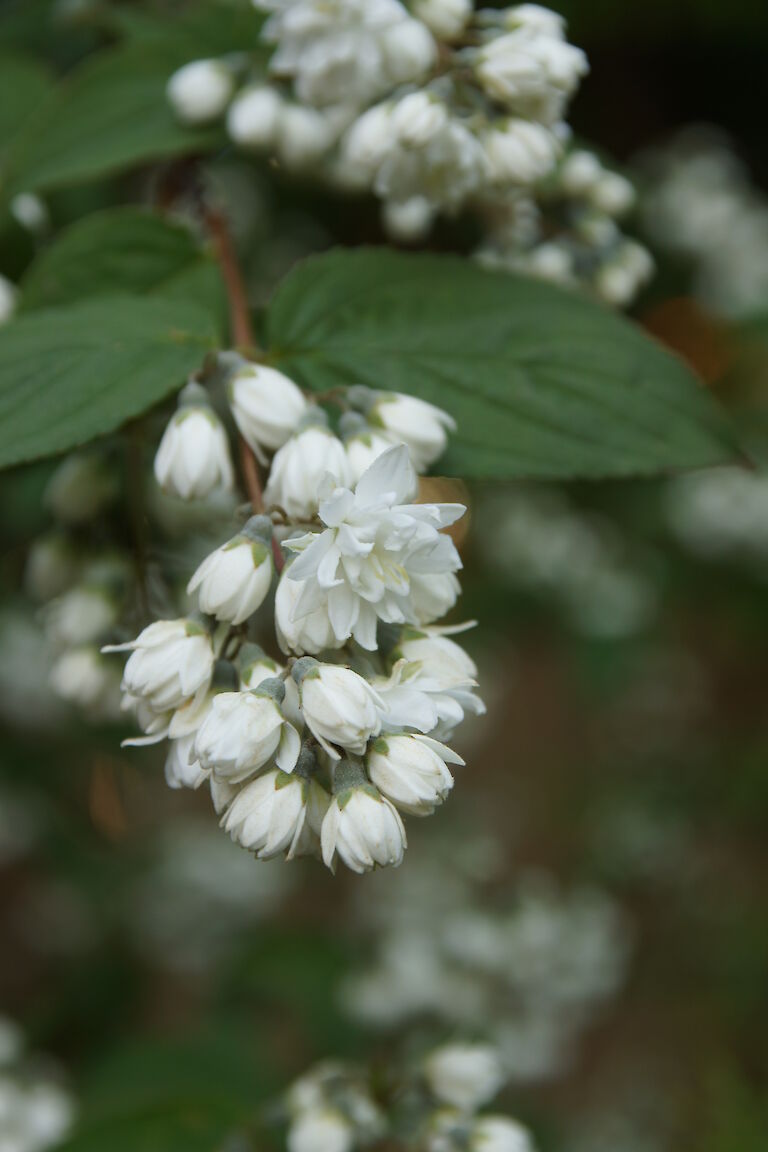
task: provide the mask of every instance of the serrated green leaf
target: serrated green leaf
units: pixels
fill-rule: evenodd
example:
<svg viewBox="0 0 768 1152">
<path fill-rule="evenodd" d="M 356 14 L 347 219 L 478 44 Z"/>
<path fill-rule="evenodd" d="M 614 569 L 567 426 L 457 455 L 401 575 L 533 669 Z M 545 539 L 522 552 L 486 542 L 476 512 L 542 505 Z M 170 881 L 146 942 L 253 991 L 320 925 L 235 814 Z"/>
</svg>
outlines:
<svg viewBox="0 0 768 1152">
<path fill-rule="evenodd" d="M 106 295 L 155 293 L 170 298 L 186 299 L 207 308 L 220 324 L 223 317 L 223 292 L 221 278 L 211 254 L 201 248 L 199 241 L 189 228 L 144 209 L 128 207 L 96 213 L 77 222 L 58 236 L 55 241 L 35 259 L 22 282 L 22 304 L 25 311 Z"/>
<path fill-rule="evenodd" d="M 282 283 L 267 314 L 267 337 L 273 360 L 308 387 L 321 391 L 339 384 L 362 383 L 379 390 L 408 392 L 443 407 L 457 419 L 458 430 L 440 470 L 477 478 L 561 478 L 651 475 L 674 469 L 713 465 L 735 458 L 734 436 L 727 420 L 687 367 L 623 318 L 582 297 L 524 278 L 486 270 L 459 258 L 365 250 L 337 250 L 304 262 Z"/>
<path fill-rule="evenodd" d="M 178 56 L 164 43 L 130 45 L 100 53 L 69 74 L 29 122 L 23 137 L 8 158 L 7 195 L 20 191 L 46 190 L 84 182 L 154 160 L 172 158 L 208 150 L 219 138 L 217 131 L 195 130 L 179 124 L 169 107 L 165 91 L 168 78 L 178 64 Z"/>
<path fill-rule="evenodd" d="M 59 308 L 43 309 L 20 318 L 0 331 L 0 467 L 62 452 L 118 428 L 124 421 L 136 417 L 184 383 L 185 378 L 197 368 L 216 339 L 215 326 L 207 312 L 187 303 L 158 297 L 147 299 L 119 296 Z"/>
</svg>

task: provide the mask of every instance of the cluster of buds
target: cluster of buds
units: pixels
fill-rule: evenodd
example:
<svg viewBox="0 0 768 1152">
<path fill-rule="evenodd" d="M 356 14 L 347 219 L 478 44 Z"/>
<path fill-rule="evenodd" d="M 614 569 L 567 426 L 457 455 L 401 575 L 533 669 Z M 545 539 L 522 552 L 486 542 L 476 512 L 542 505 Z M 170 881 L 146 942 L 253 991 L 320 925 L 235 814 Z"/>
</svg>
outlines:
<svg viewBox="0 0 768 1152">
<path fill-rule="evenodd" d="M 235 841 L 261 859 L 317 853 L 332 870 L 339 858 L 356 873 L 401 862 L 407 841 L 401 814 L 430 815 L 454 787 L 449 766 L 464 763 L 447 743 L 467 713 L 481 713 L 474 663 L 438 620 L 457 602 L 461 562 L 454 542 L 444 530 L 463 516 L 463 504 L 418 503 L 418 477 L 443 451 L 453 422 L 446 413 L 416 398 L 355 387 L 334 390 L 332 402 L 343 410 L 334 432 L 327 412 L 280 371 L 227 352 L 220 357 L 231 415 L 248 449 L 268 470 L 261 512 L 248 518 L 238 533 L 202 560 L 186 589 L 198 609 L 195 615 L 152 623 L 134 640 L 105 649 L 130 651 L 123 678 L 124 707 L 132 711 L 144 733 L 131 744 L 171 740 L 165 773 L 171 787 L 209 787 L 223 826 Z M 235 483 L 227 428 L 199 382 L 184 389 L 157 451 L 154 474 L 166 491 L 190 501 Z M 274 590 L 274 644 L 265 638 L 263 606 Z M 267 656 L 257 640 L 282 651 L 279 661 Z"/>
<path fill-rule="evenodd" d="M 616 305 L 628 304 L 651 270 L 643 249 L 622 237 L 615 220 L 632 204 L 632 189 L 624 178 L 604 170 L 595 156 L 571 150 L 567 108 L 589 66 L 584 52 L 567 41 L 563 17 L 537 4 L 523 4 L 500 10 L 475 10 L 471 0 L 414 0 L 409 10 L 398 0 L 253 0 L 270 14 L 262 30 L 263 41 L 274 46 L 267 79 L 250 75 L 242 57 L 191 62 L 170 78 L 167 95 L 176 113 L 184 122 L 205 123 L 225 115 L 229 136 L 240 148 L 266 154 L 288 171 L 309 172 L 341 191 L 373 193 L 382 203 L 383 223 L 391 238 L 408 244 L 425 238 L 437 217 L 474 212 L 488 238 L 478 255 L 497 264 L 588 286 Z M 542 240 L 551 233 L 538 218 L 556 199 L 563 233 L 554 250 Z M 537 236 L 519 236 L 519 222 L 533 212 Z"/>
<path fill-rule="evenodd" d="M 398 1071 L 389 1081 L 380 1082 L 379 1098 L 374 1097 L 369 1077 L 359 1068 L 335 1062 L 324 1062 L 294 1083 L 286 1095 L 285 1108 L 289 1121 L 287 1145 L 290 1152 L 350 1152 L 385 1138 L 388 1146 L 432 1152 L 534 1152 L 530 1132 L 516 1121 L 504 1115 L 478 1113 L 503 1086 L 504 1077 L 496 1051 L 484 1045 L 458 1042 L 444 1045 Z"/>
</svg>

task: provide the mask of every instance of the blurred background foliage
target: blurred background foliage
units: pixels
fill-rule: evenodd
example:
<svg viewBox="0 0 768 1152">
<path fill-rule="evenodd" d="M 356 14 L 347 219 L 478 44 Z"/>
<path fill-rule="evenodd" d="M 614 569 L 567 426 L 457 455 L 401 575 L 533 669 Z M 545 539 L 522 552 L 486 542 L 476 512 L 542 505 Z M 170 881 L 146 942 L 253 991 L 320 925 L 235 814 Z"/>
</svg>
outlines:
<svg viewBox="0 0 768 1152">
<path fill-rule="evenodd" d="M 463 548 L 466 582 L 461 614 L 481 621 L 469 644 L 479 663 L 490 716 L 464 739 L 467 767 L 436 831 L 412 824 L 411 835 L 423 860 L 438 841 L 461 848 L 489 906 L 515 903 L 522 875 L 545 873 L 564 893 L 586 886 L 609 894 L 629 926 L 631 946 L 620 986 L 587 1017 L 564 1068 L 511 1086 L 509 1108 L 531 1124 L 545 1152 L 763 1152 L 768 1145 L 768 847 L 768 498 L 735 493 L 729 505 L 665 481 L 559 486 L 478 487 L 471 492 L 472 526 Z M 53 464 L 5 474 L 0 482 L 3 611 L 0 617 L 0 1010 L 23 1025 L 30 1051 L 46 1053 L 76 1098 L 80 1120 L 68 1152 L 169 1152 L 280 1146 L 280 1129 L 255 1127 L 260 1110 L 315 1059 L 385 1052 L 394 1041 L 346 1011 L 339 988 L 375 956 L 376 933 L 359 933 L 369 882 L 311 867 L 258 865 L 221 838 L 206 797 L 168 792 L 159 756 L 120 750 L 115 728 L 87 729 L 45 689 L 45 656 L 33 661 L 35 620 L 20 594 L 28 545 L 49 523 L 42 496 Z M 729 135 L 760 189 L 768 186 L 765 126 L 768 7 L 754 0 L 562 0 L 572 40 L 587 50 L 593 71 L 573 109 L 574 128 L 626 165 L 691 122 L 711 122 Z M 380 239 L 373 205 L 340 205 L 314 187 L 271 183 L 256 164 L 222 154 L 211 165 L 232 200 L 254 298 L 262 300 L 295 258 L 336 241 Z M 757 446 L 768 378 L 764 326 L 749 333 L 706 312 L 690 295 L 690 269 L 661 253 L 657 278 L 636 312 L 650 330 L 691 359 L 721 397 L 741 409 Z M 87 0 L 1 0 L 1 50 L 28 53 L 45 70 L 61 72 L 127 31 L 142 44 L 146 12 L 218 28 L 223 51 L 251 19 L 204 4 L 109 5 Z M 134 200 L 148 175 L 142 171 L 59 188 L 46 199 L 56 226 L 94 209 Z M 19 276 L 33 255 L 29 236 L 7 218 L 0 231 L 5 272 Z M 442 1035 L 447 1024 L 421 1021 L 427 1035 Z M 188 58 L 179 30 L 175 63 Z M 457 238 L 437 233 L 436 247 Z"/>
</svg>

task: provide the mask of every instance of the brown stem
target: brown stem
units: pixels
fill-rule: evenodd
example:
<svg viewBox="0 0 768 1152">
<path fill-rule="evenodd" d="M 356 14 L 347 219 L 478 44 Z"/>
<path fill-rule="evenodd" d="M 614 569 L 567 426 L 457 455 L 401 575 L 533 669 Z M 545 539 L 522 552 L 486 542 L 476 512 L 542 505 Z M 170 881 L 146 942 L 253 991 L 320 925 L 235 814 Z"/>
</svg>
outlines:
<svg viewBox="0 0 768 1152">
<path fill-rule="evenodd" d="M 235 345 L 254 358 L 259 352 L 252 325 L 246 289 L 232 238 L 224 214 L 209 206 L 204 207 L 205 223 L 212 241 L 228 300 L 231 337 Z M 261 479 L 257 460 L 251 448 L 241 435 L 240 440 L 241 466 L 245 488 L 254 513 L 260 514 L 264 512 L 264 506 Z"/>
</svg>

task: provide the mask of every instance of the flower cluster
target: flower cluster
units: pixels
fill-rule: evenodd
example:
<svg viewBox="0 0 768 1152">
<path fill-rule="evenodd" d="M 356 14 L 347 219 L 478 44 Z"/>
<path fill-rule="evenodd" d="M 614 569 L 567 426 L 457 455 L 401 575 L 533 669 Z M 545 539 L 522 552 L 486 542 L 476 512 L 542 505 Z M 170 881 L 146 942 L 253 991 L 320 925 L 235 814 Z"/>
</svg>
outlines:
<svg viewBox="0 0 768 1152">
<path fill-rule="evenodd" d="M 378 1084 L 378 1097 L 374 1096 L 369 1073 L 359 1067 L 328 1061 L 318 1065 L 291 1086 L 284 1101 L 289 1124 L 287 1144 L 289 1152 L 352 1152 L 378 1139 L 394 1140 L 393 1147 L 431 1152 L 533 1152 L 533 1140 L 527 1129 L 508 1116 L 477 1112 L 496 1095 L 505 1081 L 497 1053 L 493 1049 L 478 1043 L 448 1043 L 401 1067 L 391 1083 Z"/>
<path fill-rule="evenodd" d="M 415 0 L 410 11 L 398 0 L 255 0 L 256 7 L 268 11 L 261 38 L 273 47 L 268 78 L 249 74 L 241 59 L 193 61 L 170 78 L 167 96 L 178 117 L 186 123 L 206 123 L 225 115 L 228 135 L 241 148 L 267 154 L 288 171 L 310 172 L 343 192 L 372 192 L 383 204 L 383 223 L 390 237 L 407 244 L 426 237 L 437 217 L 472 211 L 486 235 L 477 258 L 569 284 L 585 284 L 613 304 L 627 305 L 652 271 L 646 250 L 623 237 L 615 221 L 632 206 L 633 190 L 624 178 L 605 169 L 595 155 L 572 148 L 566 110 L 589 66 L 584 52 L 567 41 L 563 18 L 536 3 L 476 12 L 470 0 Z"/>
<path fill-rule="evenodd" d="M 461 562 L 454 542 L 445 530 L 463 515 L 463 505 L 418 502 L 418 473 L 438 459 L 454 422 L 444 412 L 416 398 L 359 388 L 333 390 L 342 415 L 334 432 L 326 409 L 308 401 L 295 383 L 275 369 L 226 353 L 221 357 L 231 415 L 248 449 L 268 470 L 262 510 L 199 564 L 186 589 L 196 613 L 149 624 L 136 639 L 104 649 L 130 652 L 122 682 L 124 707 L 134 714 L 144 734 L 129 743 L 170 742 L 165 775 L 172 788 L 209 786 L 222 825 L 235 841 L 261 859 L 318 853 L 332 870 L 339 859 L 356 872 L 401 862 L 407 841 L 401 814 L 429 815 L 445 800 L 454 784 L 450 766 L 464 763 L 447 743 L 466 713 L 481 713 L 474 663 L 438 620 L 456 603 Z M 188 501 L 234 485 L 234 469 L 226 427 L 199 381 L 185 388 L 155 457 L 155 475 L 162 488 Z M 264 638 L 262 607 L 274 589 L 274 635 L 285 659 L 271 659 L 255 641 Z"/>
</svg>

